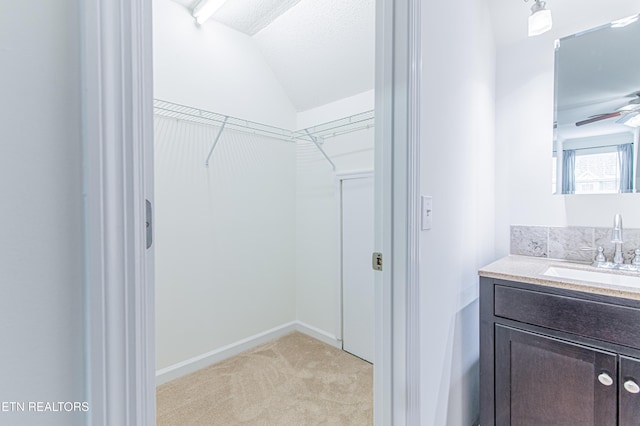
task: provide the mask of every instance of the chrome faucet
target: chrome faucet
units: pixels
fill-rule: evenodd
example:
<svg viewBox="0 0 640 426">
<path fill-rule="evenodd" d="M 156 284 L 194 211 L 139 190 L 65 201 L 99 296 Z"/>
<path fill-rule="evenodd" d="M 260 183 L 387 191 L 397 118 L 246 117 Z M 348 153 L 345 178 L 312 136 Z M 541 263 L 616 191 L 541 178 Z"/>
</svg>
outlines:
<svg viewBox="0 0 640 426">
<path fill-rule="evenodd" d="M 620 265 L 624 263 L 624 259 L 622 254 L 623 234 L 622 218 L 620 214 L 616 214 L 614 217 L 614 221 L 612 231 L 612 238 L 611 242 L 615 244 L 615 250 L 613 258 L 613 263 L 616 265 Z"/>
</svg>

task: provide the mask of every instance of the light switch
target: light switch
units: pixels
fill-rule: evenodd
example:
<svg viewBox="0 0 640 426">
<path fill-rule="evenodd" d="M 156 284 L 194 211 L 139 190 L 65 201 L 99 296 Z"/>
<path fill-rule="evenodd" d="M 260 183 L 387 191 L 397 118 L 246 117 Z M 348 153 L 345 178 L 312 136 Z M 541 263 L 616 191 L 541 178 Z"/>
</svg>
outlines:
<svg viewBox="0 0 640 426">
<path fill-rule="evenodd" d="M 422 230 L 430 230 L 432 226 L 432 196 L 421 196 L 421 216 Z"/>
</svg>

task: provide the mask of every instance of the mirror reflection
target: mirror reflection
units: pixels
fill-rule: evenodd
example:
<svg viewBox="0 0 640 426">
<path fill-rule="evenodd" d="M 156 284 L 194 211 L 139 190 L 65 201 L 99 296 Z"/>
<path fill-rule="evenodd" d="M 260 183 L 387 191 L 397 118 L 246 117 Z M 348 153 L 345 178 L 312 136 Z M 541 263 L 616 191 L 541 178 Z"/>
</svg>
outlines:
<svg viewBox="0 0 640 426">
<path fill-rule="evenodd" d="M 565 194 L 628 193 L 639 191 L 637 163 L 640 128 L 640 56 L 637 51 L 640 44 L 640 22 L 637 14 L 597 28 L 557 40 L 555 56 L 555 94 L 552 193 Z"/>
</svg>

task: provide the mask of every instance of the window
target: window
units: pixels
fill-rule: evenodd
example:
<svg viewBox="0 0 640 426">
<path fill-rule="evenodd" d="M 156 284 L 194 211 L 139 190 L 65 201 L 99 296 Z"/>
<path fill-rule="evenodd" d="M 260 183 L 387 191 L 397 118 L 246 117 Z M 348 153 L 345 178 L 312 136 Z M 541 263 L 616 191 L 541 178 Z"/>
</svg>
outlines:
<svg viewBox="0 0 640 426">
<path fill-rule="evenodd" d="M 590 150 L 577 150 L 575 160 L 575 194 L 596 193 L 618 193 L 620 186 L 620 173 L 618 163 L 618 155 L 615 147 L 605 152 L 589 153 Z"/>
<path fill-rule="evenodd" d="M 632 142 L 615 145 L 592 146 L 572 148 L 578 144 L 571 140 L 566 149 L 562 150 L 560 155 L 554 151 L 553 155 L 552 172 L 552 183 L 553 193 L 572 194 L 606 194 L 635 192 L 635 157 L 638 155 Z"/>
</svg>

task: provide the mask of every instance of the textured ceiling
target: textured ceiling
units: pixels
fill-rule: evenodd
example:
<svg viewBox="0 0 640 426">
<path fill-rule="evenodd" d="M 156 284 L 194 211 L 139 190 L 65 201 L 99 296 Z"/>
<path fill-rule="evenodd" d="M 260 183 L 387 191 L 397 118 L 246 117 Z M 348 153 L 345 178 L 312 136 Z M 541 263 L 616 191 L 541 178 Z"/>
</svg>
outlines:
<svg viewBox="0 0 640 426">
<path fill-rule="evenodd" d="M 297 109 L 301 111 L 373 89 L 374 85 L 375 31 L 375 15 L 374 0 L 303 0 L 257 34 L 254 37 Z"/>
<path fill-rule="evenodd" d="M 213 19 L 253 37 L 292 102 L 298 111 L 303 111 L 370 90 L 374 88 L 375 28 L 375 0 L 229 0 L 214 14 Z M 199 0 L 173 0 L 191 10 Z"/>
<path fill-rule="evenodd" d="M 248 35 L 252 36 L 270 24 L 277 18 L 302 0 L 232 0 L 227 2 L 215 13 L 213 18 L 219 22 Z"/>
<path fill-rule="evenodd" d="M 212 19 L 243 33 L 252 36 L 270 24 L 278 17 L 302 0 L 225 0 L 222 6 L 213 14 Z M 172 0 L 190 10 L 194 9 L 200 0 Z"/>
</svg>

